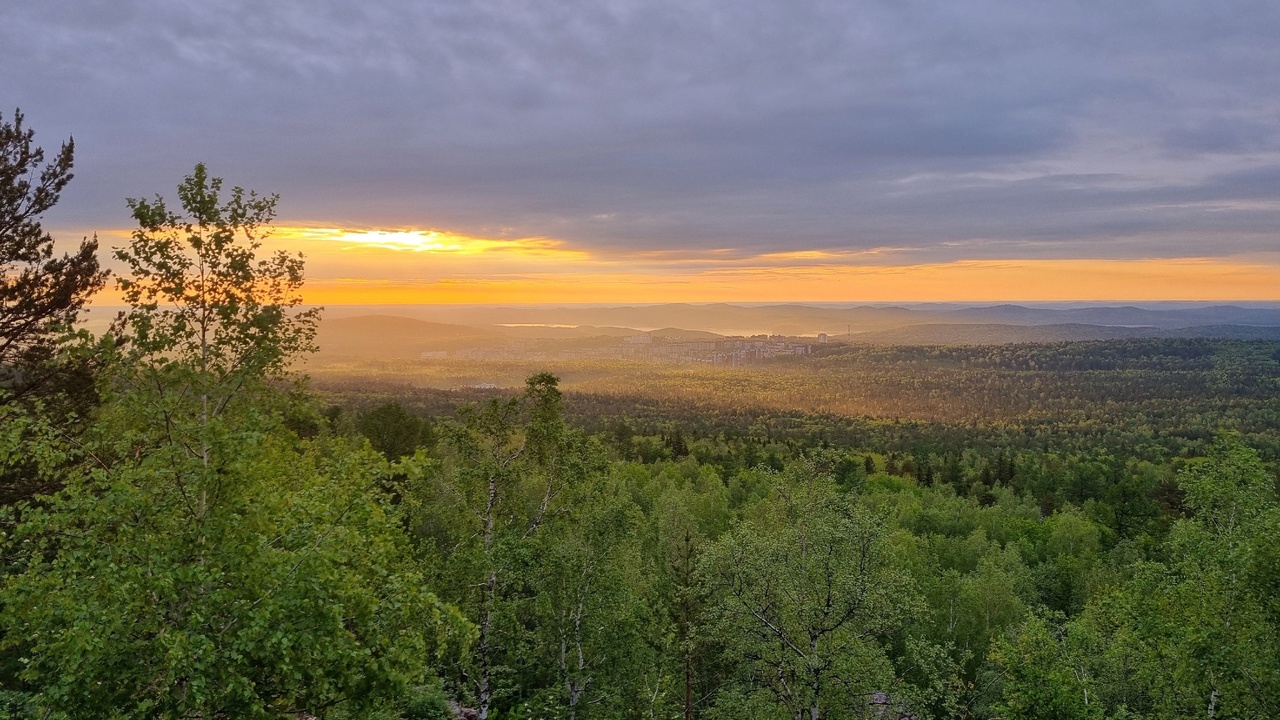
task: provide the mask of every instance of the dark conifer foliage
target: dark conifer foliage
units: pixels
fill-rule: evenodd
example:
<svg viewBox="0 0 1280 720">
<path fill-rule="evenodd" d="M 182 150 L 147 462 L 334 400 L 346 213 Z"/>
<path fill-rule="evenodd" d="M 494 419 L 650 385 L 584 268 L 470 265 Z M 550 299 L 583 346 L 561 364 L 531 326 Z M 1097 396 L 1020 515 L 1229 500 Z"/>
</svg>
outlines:
<svg viewBox="0 0 1280 720">
<path fill-rule="evenodd" d="M 34 144 L 34 130 L 24 127 L 22 113 L 16 109 L 11 123 L 0 118 L 0 388 L 21 396 L 43 386 L 53 374 L 44 364 L 54 355 L 60 330 L 70 325 L 93 293 L 103 285 L 107 273 L 98 267 L 96 238 L 83 240 L 75 253 L 55 257 L 52 236 L 41 227 L 41 216 L 57 203 L 61 192 L 72 178 L 74 142 L 70 139 L 62 145 L 54 160 L 46 164 L 43 149 Z"/>
</svg>

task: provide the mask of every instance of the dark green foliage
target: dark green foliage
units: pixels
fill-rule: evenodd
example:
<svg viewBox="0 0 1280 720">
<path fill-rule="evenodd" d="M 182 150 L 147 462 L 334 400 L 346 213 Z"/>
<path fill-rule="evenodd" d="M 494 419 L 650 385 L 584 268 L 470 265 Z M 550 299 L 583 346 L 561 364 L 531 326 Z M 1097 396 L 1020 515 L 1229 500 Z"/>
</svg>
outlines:
<svg viewBox="0 0 1280 720">
<path fill-rule="evenodd" d="M 53 238 L 41 227 L 41 216 L 57 203 L 61 193 L 72 178 L 74 143 L 69 139 L 52 162 L 44 166 L 44 150 L 33 144 L 35 131 L 23 127 L 23 114 L 16 110 L 11 123 L 0 119 L 0 391 L 19 396 L 39 389 L 58 373 L 57 366 L 49 366 L 57 350 L 60 335 L 67 332 L 86 302 L 104 284 L 106 273 L 99 269 L 96 240 L 83 240 L 74 255 L 53 256 Z"/>
<path fill-rule="evenodd" d="M 41 216 L 57 203 L 61 193 L 72 178 L 74 146 L 70 139 L 50 163 L 44 164 L 44 151 L 34 144 L 34 131 L 23 126 L 23 114 L 16 110 L 11 123 L 0 118 L 0 404 L 20 402 L 39 411 L 68 429 L 95 406 L 94 354 L 83 347 L 75 348 L 71 328 L 85 304 L 104 282 L 107 274 L 98 267 L 96 239 L 82 241 L 76 253 L 54 256 L 54 239 L 41 227 Z M 34 464 L 27 462 L 0 467 L 0 507 L 58 488 L 58 478 L 39 478 Z"/>
<path fill-rule="evenodd" d="M 366 412 L 360 413 L 355 422 L 357 430 L 370 441 L 371 446 L 392 461 L 411 455 L 429 439 L 429 426 L 427 422 L 406 410 L 401 404 L 392 402 L 380 405 Z"/>
<path fill-rule="evenodd" d="M 676 427 L 669 434 L 665 434 L 663 438 L 664 443 L 669 450 L 672 458 L 678 459 L 689 455 L 689 448 L 680 429 Z"/>
<path fill-rule="evenodd" d="M 401 720 L 453 720 L 453 714 L 450 710 L 448 700 L 442 688 L 436 687 L 419 687 L 412 690 L 407 698 L 403 703 L 400 715 Z"/>
<path fill-rule="evenodd" d="M 852 456 L 846 456 L 837 461 L 833 469 L 833 473 L 836 484 L 842 489 L 847 490 L 853 489 L 859 486 L 866 476 L 865 466 Z"/>
</svg>

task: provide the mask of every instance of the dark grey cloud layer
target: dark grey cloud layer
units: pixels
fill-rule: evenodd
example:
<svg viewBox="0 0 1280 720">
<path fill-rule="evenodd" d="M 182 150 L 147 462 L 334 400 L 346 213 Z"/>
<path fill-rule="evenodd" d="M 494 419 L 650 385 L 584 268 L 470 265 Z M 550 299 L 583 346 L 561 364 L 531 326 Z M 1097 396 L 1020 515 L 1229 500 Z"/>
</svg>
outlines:
<svg viewBox="0 0 1280 720">
<path fill-rule="evenodd" d="M 746 250 L 918 248 L 921 257 L 1176 256 L 1280 251 L 1280 2 L 1084 1 L 1066 3 L 873 1 L 544 0 L 324 1 L 45 0 L 0 4 L 0 108 L 21 107 L 47 146 L 75 134 L 80 173 L 54 219 L 72 226 L 125 226 L 124 197 L 166 190 L 199 159 L 238 184 L 281 192 L 289 218 L 366 225 L 436 227 L 475 233 L 555 236 L 585 246 L 625 249 L 738 248 Z"/>
</svg>

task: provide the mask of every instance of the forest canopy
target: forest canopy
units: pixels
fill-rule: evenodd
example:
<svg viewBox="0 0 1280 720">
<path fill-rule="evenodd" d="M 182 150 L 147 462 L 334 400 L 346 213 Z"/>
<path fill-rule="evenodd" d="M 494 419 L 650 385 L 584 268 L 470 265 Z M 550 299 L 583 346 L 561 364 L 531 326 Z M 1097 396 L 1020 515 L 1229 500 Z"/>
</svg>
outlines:
<svg viewBox="0 0 1280 720">
<path fill-rule="evenodd" d="M 1038 387 L 1009 401 L 1045 411 L 1038 436 L 1027 419 L 974 405 L 973 417 L 919 422 L 748 406 L 752 392 L 711 399 L 672 386 L 605 393 L 569 392 L 552 372 L 530 372 L 516 391 L 420 394 L 393 385 L 329 385 L 321 396 L 292 367 L 313 345 L 317 311 L 301 307 L 302 257 L 259 254 L 277 198 L 231 188 L 199 165 L 178 185 L 178 201 L 130 200 L 138 228 L 115 256 L 126 268 L 116 282 L 129 305 L 105 337 L 42 335 L 42 363 L 83 357 L 92 392 L 66 413 L 55 386 L 41 396 L 0 395 L 0 473 L 31 492 L 6 497 L 0 520 L 0 716 L 19 718 L 807 718 L 1267 718 L 1280 714 L 1280 507 L 1276 495 L 1275 346 L 1266 343 L 1186 341 L 1076 343 L 988 348 L 848 349 L 777 371 L 789 382 L 837 377 L 857 363 L 895 379 L 903 404 L 920 401 L 910 387 L 943 388 L 950 377 L 999 397 L 1010 372 L 1036 372 Z M 1146 398 L 1160 371 L 1204 419 L 1184 436 L 1184 417 Z M 1096 394 L 1064 406 L 1062 387 L 1086 387 L 1082 372 L 1099 373 Z"/>
</svg>

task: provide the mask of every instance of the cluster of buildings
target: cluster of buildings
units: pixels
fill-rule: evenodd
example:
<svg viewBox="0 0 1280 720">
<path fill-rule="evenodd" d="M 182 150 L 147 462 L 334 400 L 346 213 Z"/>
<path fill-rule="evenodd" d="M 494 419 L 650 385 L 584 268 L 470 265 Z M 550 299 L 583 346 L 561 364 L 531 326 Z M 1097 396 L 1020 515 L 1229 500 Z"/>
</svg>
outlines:
<svg viewBox="0 0 1280 720">
<path fill-rule="evenodd" d="M 813 341 L 804 339 L 779 336 L 757 336 L 749 338 L 732 338 L 708 340 L 669 340 L 661 338 L 652 338 L 652 342 L 626 345 L 621 348 L 621 357 L 678 363 L 687 363 L 721 365 L 741 365 L 781 356 L 800 356 L 811 354 Z"/>
<path fill-rule="evenodd" d="M 421 359 L 450 358 L 481 360 L 561 359 L 608 359 L 737 366 L 783 356 L 802 356 L 811 354 L 814 345 L 826 342 L 824 335 L 817 339 L 762 335 L 744 338 L 682 339 L 643 334 L 610 339 L 590 344 L 545 341 L 538 343 L 526 341 L 513 341 L 498 345 L 450 351 L 434 351 L 421 353 Z"/>
</svg>

